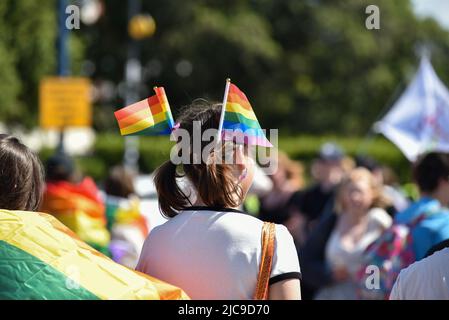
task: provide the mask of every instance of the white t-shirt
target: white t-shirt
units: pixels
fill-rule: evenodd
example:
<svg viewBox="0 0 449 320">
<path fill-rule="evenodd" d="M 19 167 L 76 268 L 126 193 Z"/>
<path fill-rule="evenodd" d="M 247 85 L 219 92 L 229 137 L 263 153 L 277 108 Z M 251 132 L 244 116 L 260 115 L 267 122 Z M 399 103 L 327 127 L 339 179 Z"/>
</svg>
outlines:
<svg viewBox="0 0 449 320">
<path fill-rule="evenodd" d="M 449 300 L 449 248 L 445 248 L 445 249 L 438 251 L 426 258 L 414 263 L 405 269 L 401 271 L 398 277 L 390 295 L 390 300 Z"/>
<path fill-rule="evenodd" d="M 263 221 L 233 209 L 216 209 L 201 207 L 191 207 L 165 223 L 153 229 L 146 240 L 136 269 L 140 271 L 181 288 L 193 299 L 209 299 L 236 300 L 253 299 L 258 274 L 261 255 L 261 236 Z M 300 270 L 298 258 L 292 236 L 284 226 L 276 224 L 276 236 L 275 247 L 270 284 L 287 279 L 300 278 Z"/>
<path fill-rule="evenodd" d="M 337 229 L 333 230 L 326 246 L 325 253 L 327 261 L 331 268 L 343 267 L 348 271 L 350 278 L 346 281 L 332 284 L 320 290 L 314 298 L 318 300 L 353 300 L 357 299 L 357 285 L 355 281 L 357 272 L 364 260 L 364 252 L 367 247 L 381 235 L 384 230 L 391 226 L 392 222 L 392 218 L 383 209 L 377 208 L 373 208 L 368 213 L 368 221 L 366 230 L 355 246 L 349 249 L 342 243 L 341 234 Z"/>
<path fill-rule="evenodd" d="M 336 229 L 334 229 L 327 243 L 325 252 L 327 261 L 333 268 L 340 267 L 345 267 L 349 273 L 355 276 L 363 261 L 365 249 L 374 241 L 379 238 L 383 231 L 390 227 L 392 223 L 392 219 L 387 212 L 379 208 L 373 208 L 367 213 L 368 222 L 366 230 L 361 238 L 360 238 L 355 247 L 349 249 L 345 247 L 341 241 L 341 233 Z"/>
</svg>

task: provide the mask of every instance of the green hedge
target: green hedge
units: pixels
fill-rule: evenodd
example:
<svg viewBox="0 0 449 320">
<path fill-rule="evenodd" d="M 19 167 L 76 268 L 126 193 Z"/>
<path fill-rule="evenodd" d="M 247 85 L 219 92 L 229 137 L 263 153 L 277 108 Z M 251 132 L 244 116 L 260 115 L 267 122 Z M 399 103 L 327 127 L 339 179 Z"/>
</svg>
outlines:
<svg viewBox="0 0 449 320">
<path fill-rule="evenodd" d="M 353 156 L 364 150 L 367 154 L 380 162 L 393 168 L 403 183 L 410 180 L 410 164 L 398 149 L 392 144 L 381 136 L 377 136 L 373 139 L 367 141 L 360 138 L 350 137 L 322 136 L 291 136 L 279 138 L 279 148 L 287 153 L 291 158 L 303 161 L 306 166 L 310 164 L 311 160 L 316 156 L 319 149 L 322 144 L 329 141 L 335 142 L 342 146 L 345 151 L 348 155 Z M 112 134 L 98 134 L 95 145 L 91 154 L 76 159 L 79 166 L 82 171 L 98 180 L 102 180 L 106 176 L 108 168 L 122 162 L 124 149 L 124 138 L 118 135 Z M 168 139 L 170 138 L 165 137 L 141 137 L 139 145 L 140 155 L 139 165 L 142 172 L 147 173 L 151 172 L 160 164 L 169 158 L 170 149 L 175 144 Z M 44 162 L 53 151 L 46 149 L 41 151 L 41 156 Z"/>
</svg>

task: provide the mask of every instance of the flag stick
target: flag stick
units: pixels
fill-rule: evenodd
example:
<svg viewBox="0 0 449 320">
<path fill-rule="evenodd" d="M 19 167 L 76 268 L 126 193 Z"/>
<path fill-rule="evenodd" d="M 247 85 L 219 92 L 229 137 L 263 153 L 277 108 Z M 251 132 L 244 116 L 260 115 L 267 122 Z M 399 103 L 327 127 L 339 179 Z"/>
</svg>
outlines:
<svg viewBox="0 0 449 320">
<path fill-rule="evenodd" d="M 224 117 L 226 106 L 228 96 L 229 88 L 231 82 L 231 78 L 227 78 L 226 81 L 225 91 L 222 105 L 222 109 L 220 119 L 219 126 L 218 130 L 217 143 L 221 140 L 221 135 L 224 119 Z"/>
</svg>

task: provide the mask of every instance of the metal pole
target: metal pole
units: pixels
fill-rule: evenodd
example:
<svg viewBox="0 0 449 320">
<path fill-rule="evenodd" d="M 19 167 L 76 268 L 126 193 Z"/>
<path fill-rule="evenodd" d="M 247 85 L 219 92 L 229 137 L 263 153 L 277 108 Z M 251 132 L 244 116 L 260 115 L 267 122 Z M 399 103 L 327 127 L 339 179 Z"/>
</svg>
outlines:
<svg viewBox="0 0 449 320">
<path fill-rule="evenodd" d="M 67 6 L 67 0 L 58 0 L 57 4 L 58 22 L 58 27 L 57 50 L 58 54 L 57 61 L 57 72 L 60 77 L 68 76 L 70 72 L 69 54 L 67 45 L 68 35 L 69 31 L 65 24 L 66 20 L 66 15 L 65 11 Z M 64 153 L 64 125 L 60 130 L 59 143 L 58 142 L 57 152 Z"/>
<path fill-rule="evenodd" d="M 139 100 L 139 94 L 138 89 L 141 81 L 140 47 L 138 42 L 129 36 L 129 39 L 127 53 L 127 60 L 125 70 L 126 84 L 125 105 L 129 105 Z M 139 148 L 138 150 L 139 138 L 135 136 L 125 137 L 125 145 L 124 162 L 125 166 L 138 173 Z M 128 22 L 141 11 L 141 4 L 140 0 L 128 0 Z"/>
</svg>

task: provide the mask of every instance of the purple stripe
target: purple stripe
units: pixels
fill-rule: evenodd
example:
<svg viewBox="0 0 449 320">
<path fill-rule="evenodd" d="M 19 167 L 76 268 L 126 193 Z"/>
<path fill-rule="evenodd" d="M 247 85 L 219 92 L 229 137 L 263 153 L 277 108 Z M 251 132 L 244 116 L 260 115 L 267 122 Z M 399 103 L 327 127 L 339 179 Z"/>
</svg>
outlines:
<svg viewBox="0 0 449 320">
<path fill-rule="evenodd" d="M 222 139 L 226 141 L 237 139 L 249 145 L 256 145 L 264 147 L 273 147 L 273 146 L 263 134 L 263 136 L 255 135 L 251 135 L 251 130 L 247 130 L 246 132 L 238 131 L 240 130 L 235 131 L 226 129 L 223 129 L 222 134 Z"/>
</svg>

